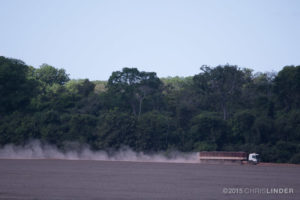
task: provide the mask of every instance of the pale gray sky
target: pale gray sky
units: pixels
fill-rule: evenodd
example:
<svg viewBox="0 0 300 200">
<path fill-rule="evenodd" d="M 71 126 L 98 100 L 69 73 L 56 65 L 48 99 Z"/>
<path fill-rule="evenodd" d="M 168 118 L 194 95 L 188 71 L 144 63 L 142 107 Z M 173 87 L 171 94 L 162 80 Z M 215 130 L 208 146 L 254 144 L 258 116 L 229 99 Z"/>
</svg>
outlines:
<svg viewBox="0 0 300 200">
<path fill-rule="evenodd" d="M 279 71 L 284 65 L 300 65 L 300 1 L 294 0 L 154 0 L 30 0 L 0 0 L 0 22 L 1 26 L 0 35 L 0 55 L 8 57 L 18 58 L 35 67 L 39 67 L 43 63 L 47 63 L 56 67 L 66 69 L 72 78 L 88 78 L 92 80 L 107 80 L 113 71 L 119 70 L 125 67 L 136 67 L 141 70 L 157 72 L 159 77 L 174 76 L 187 76 L 199 73 L 199 67 L 204 64 L 214 66 L 227 63 L 250 68 L 256 71 Z"/>
</svg>

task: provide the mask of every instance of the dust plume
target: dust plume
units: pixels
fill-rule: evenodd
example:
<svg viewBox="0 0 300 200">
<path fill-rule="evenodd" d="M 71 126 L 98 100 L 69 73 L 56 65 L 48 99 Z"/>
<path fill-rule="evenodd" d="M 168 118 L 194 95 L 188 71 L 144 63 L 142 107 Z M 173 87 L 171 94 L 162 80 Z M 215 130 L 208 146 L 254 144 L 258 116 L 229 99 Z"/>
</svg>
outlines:
<svg viewBox="0 0 300 200">
<path fill-rule="evenodd" d="M 48 144 L 44 144 L 37 140 L 33 140 L 22 146 L 18 146 L 10 144 L 3 146 L 0 150 L 0 159 L 53 159 L 76 160 L 90 160 L 113 161 L 125 161 L 148 162 L 159 162 L 182 163 L 197 163 L 197 153 L 184 153 L 176 151 L 166 153 L 162 153 L 148 154 L 141 152 L 136 152 L 126 146 L 118 150 L 112 152 L 102 151 L 92 151 L 88 145 L 79 145 L 75 143 L 71 143 L 66 150 L 59 150 L 56 146 Z"/>
</svg>

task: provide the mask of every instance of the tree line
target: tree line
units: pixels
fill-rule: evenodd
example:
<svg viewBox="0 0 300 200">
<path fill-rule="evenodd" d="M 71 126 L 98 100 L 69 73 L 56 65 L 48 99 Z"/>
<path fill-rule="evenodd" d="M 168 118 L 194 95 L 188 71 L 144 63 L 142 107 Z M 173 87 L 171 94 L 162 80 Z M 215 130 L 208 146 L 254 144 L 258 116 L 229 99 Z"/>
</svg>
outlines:
<svg viewBox="0 0 300 200">
<path fill-rule="evenodd" d="M 255 152 L 260 153 L 264 162 L 281 162 L 300 163 L 300 66 L 285 66 L 280 72 L 254 73 L 252 69 L 242 68 L 230 64 L 214 67 L 202 66 L 198 74 L 190 77 L 178 77 L 158 78 L 155 72 L 144 72 L 132 67 L 113 72 L 107 81 L 71 80 L 65 70 L 44 64 L 37 68 L 26 65 L 23 61 L 4 57 L 0 57 L 0 146 L 11 143 L 23 146 L 29 139 L 36 139 L 56 145 L 63 150 L 67 141 L 74 141 L 84 144 L 89 144 L 93 150 L 102 150 L 117 149 L 127 145 L 136 151 L 154 152 L 161 151 L 165 152 L 176 150 L 185 152 L 196 151 L 240 151 Z"/>
</svg>

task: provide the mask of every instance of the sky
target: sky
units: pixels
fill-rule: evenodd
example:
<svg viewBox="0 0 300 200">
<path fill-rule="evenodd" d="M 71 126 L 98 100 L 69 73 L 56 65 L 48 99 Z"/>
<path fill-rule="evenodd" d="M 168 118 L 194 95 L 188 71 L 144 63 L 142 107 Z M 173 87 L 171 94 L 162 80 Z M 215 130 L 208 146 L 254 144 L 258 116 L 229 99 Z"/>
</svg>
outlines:
<svg viewBox="0 0 300 200">
<path fill-rule="evenodd" d="M 226 64 L 237 65 L 242 68 L 250 68 L 257 72 L 280 71 L 284 65 L 300 65 L 300 0 L 294 0 L 83 0 L 0 0 L 0 55 L 22 60 L 27 64 L 38 68 L 41 64 L 46 63 L 57 68 L 64 68 L 72 79 L 107 80 L 113 71 L 120 70 L 124 67 L 135 67 L 142 71 L 156 72 L 159 77 L 176 76 L 191 76 L 199 73 L 201 65 L 208 65 L 213 67 Z"/>
</svg>

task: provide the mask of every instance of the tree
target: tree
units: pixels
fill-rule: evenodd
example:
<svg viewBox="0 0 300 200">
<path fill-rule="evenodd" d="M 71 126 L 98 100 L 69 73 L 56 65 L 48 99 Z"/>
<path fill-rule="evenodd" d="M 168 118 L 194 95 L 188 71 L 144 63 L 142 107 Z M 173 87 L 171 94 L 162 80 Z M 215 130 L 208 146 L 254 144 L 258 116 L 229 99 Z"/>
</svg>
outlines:
<svg viewBox="0 0 300 200">
<path fill-rule="evenodd" d="M 68 73 L 67 75 L 64 69 L 58 69 L 54 67 L 47 64 L 42 64 L 39 69 L 36 69 L 35 71 L 35 75 L 37 79 L 43 82 L 48 85 L 59 84 L 59 85 L 63 85 L 70 80 L 69 77 Z"/>
<path fill-rule="evenodd" d="M 229 115 L 229 109 L 233 104 L 237 102 L 239 95 L 240 97 L 242 87 L 245 80 L 245 73 L 236 66 L 226 65 L 224 66 L 218 66 L 215 68 L 211 68 L 207 66 L 201 66 L 202 73 L 194 76 L 193 78 L 196 90 L 205 98 L 208 98 L 210 102 L 218 105 L 221 109 L 223 113 L 223 119 L 226 120 Z"/>
<path fill-rule="evenodd" d="M 192 118 L 189 133 L 189 139 L 191 140 L 190 145 L 193 145 L 195 149 L 199 144 L 199 142 L 203 144 L 203 142 L 207 143 L 208 144 L 214 144 L 217 148 L 213 150 L 221 150 L 224 145 L 226 144 L 228 136 L 228 126 L 226 122 L 213 112 L 204 112 Z"/>
<path fill-rule="evenodd" d="M 78 95 L 82 97 L 86 97 L 94 91 L 95 85 L 92 81 L 91 83 L 88 79 L 82 79 L 80 80 L 72 80 L 68 81 L 65 85 L 68 90 L 69 91 L 74 94 Z"/>
<path fill-rule="evenodd" d="M 252 129 L 255 121 L 255 117 L 251 112 L 246 110 L 244 110 L 237 112 L 234 116 L 232 122 L 232 133 L 233 131 L 232 143 L 239 144 L 251 143 L 253 140 L 253 131 Z"/>
<path fill-rule="evenodd" d="M 182 78 L 178 77 L 159 79 L 154 72 L 143 72 L 133 68 L 125 68 L 120 71 L 113 72 L 108 81 L 70 80 L 64 69 L 58 69 L 46 64 L 37 69 L 19 60 L 0 56 L 0 146 L 10 143 L 22 145 L 31 139 L 38 139 L 44 142 L 53 144 L 66 151 L 72 145 L 67 141 L 72 141 L 81 145 L 87 143 L 94 149 L 108 150 L 121 148 L 125 145 L 135 150 L 151 152 L 175 150 L 186 151 L 237 151 L 256 152 L 261 155 L 263 161 L 272 162 L 285 162 L 300 163 L 300 66 L 286 66 L 277 74 L 273 72 L 252 74 L 252 69 L 241 69 L 236 66 L 228 65 L 213 67 L 201 66 L 201 72 L 193 77 Z"/>
<path fill-rule="evenodd" d="M 293 108 L 299 108 L 300 104 L 300 66 L 286 66 L 280 71 L 274 81 L 275 82 L 274 91 L 278 98 L 278 99 L 282 106 L 284 106 L 287 110 L 291 110 Z"/>
<path fill-rule="evenodd" d="M 161 82 L 154 72 L 141 72 L 137 70 L 139 69 L 133 68 L 125 68 L 121 71 L 113 72 L 108 81 L 107 87 L 109 95 L 114 96 L 114 102 L 120 107 L 131 107 L 132 113 L 139 118 L 142 112 L 143 108 L 143 104 L 146 99 L 152 108 L 156 106 L 157 102 L 157 98 L 159 98 L 160 90 L 162 83 Z"/>
<path fill-rule="evenodd" d="M 116 110 L 111 110 L 107 112 L 103 113 L 100 119 L 96 135 L 95 136 L 96 140 L 94 142 L 93 146 L 98 149 L 116 148 L 117 149 L 124 145 L 126 145 L 130 147 L 135 148 L 136 137 L 135 136 L 136 122 L 136 118 L 133 116 L 115 109 Z"/>
<path fill-rule="evenodd" d="M 174 144 L 174 140 L 176 140 L 173 135 L 173 132 L 175 128 L 174 124 L 171 119 L 166 115 L 157 111 L 151 111 L 153 112 L 148 112 L 143 114 L 138 122 L 136 132 L 137 139 L 136 142 L 136 147 L 138 150 L 151 151 L 167 150 L 170 145 Z"/>
<path fill-rule="evenodd" d="M 13 111 L 17 109 L 24 109 L 29 103 L 31 98 L 35 96 L 37 92 L 37 85 L 38 85 L 36 81 L 28 78 L 29 67 L 22 61 L 14 59 L 4 58 L 6 57 L 0 57 L 0 97 L 1 95 L 0 102 L 0 112 L 9 112 Z"/>
</svg>

